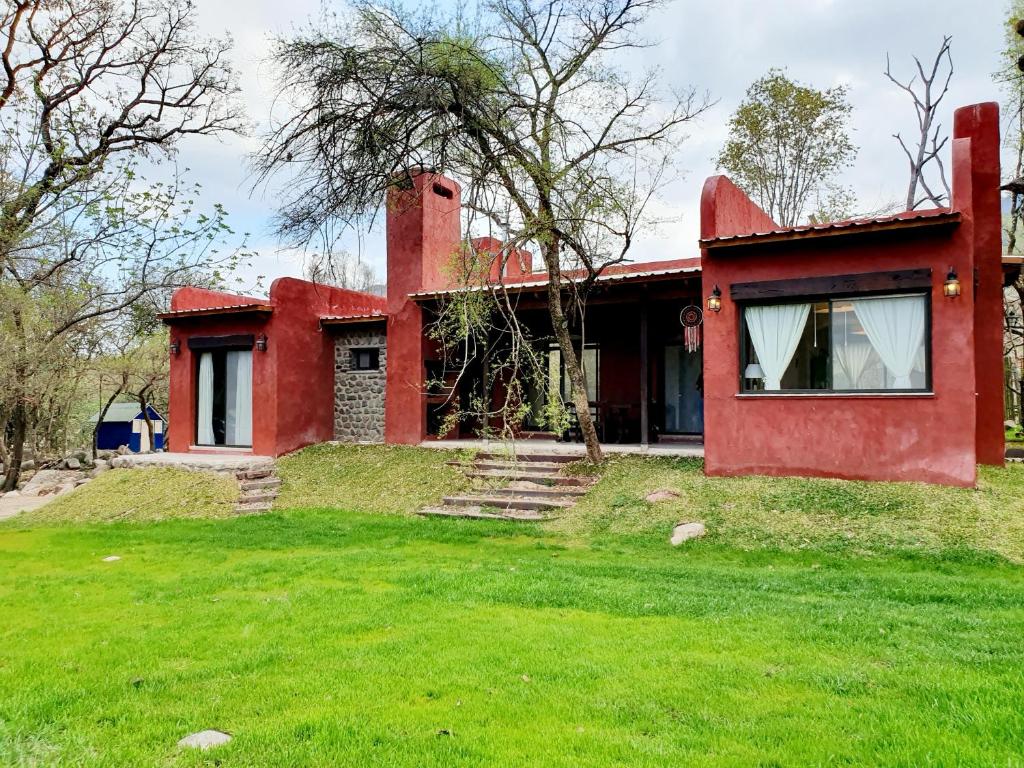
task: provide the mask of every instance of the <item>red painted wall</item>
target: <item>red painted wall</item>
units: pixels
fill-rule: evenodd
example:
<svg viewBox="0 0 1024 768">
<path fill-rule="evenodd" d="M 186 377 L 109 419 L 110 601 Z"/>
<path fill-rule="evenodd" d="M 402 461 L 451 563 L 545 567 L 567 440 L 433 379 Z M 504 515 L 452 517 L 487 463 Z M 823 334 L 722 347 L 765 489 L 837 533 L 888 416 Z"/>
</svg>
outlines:
<svg viewBox="0 0 1024 768">
<path fill-rule="evenodd" d="M 172 310 L 225 306 L 249 303 L 266 303 L 274 307 L 271 316 L 208 316 L 170 319 L 171 336 L 180 342 L 180 355 L 170 357 L 169 450 L 179 452 L 188 450 L 195 440 L 197 358 L 188 348 L 189 337 L 240 334 L 267 335 L 267 352 L 253 351 L 253 454 L 277 456 L 312 443 L 328 440 L 333 436 L 333 406 L 334 356 L 333 339 L 319 329 L 320 316 L 356 314 L 385 310 L 385 301 L 380 297 L 291 278 L 280 278 L 273 283 L 267 300 L 193 288 L 180 288 L 172 297 Z"/>
<path fill-rule="evenodd" d="M 411 190 L 394 189 L 388 196 L 386 233 L 387 259 L 388 362 L 386 374 L 385 439 L 388 443 L 419 444 L 426 436 L 425 364 L 426 347 L 422 309 L 408 297 L 411 293 L 448 287 L 452 274 L 453 261 L 458 255 L 461 230 L 460 188 L 455 182 L 437 174 L 421 173 L 414 177 Z"/>
<path fill-rule="evenodd" d="M 991 191 L 998 187 L 997 137 L 997 115 L 993 104 L 958 111 L 958 134 L 971 133 L 954 141 L 954 205 L 964 220 L 953 232 L 916 231 L 870 236 L 848 235 L 797 243 L 737 247 L 702 251 L 704 296 L 718 283 L 724 293 L 721 313 L 705 313 L 705 434 L 706 472 L 712 475 L 758 474 L 824 476 L 878 480 L 916 480 L 971 487 L 976 481 L 976 446 L 994 447 L 989 422 L 996 402 L 1002 421 L 1001 378 L 997 394 L 988 367 L 1001 374 L 1001 363 L 991 360 L 1000 326 L 1001 299 L 992 289 L 992 281 L 1001 279 L 1000 254 L 991 241 L 999 232 L 998 199 L 993 211 Z M 932 395 L 739 395 L 739 309 L 729 298 L 729 285 L 736 283 L 928 267 L 932 270 Z M 770 220 L 725 179 L 708 179 L 702 199 L 702 238 L 770 230 Z M 961 275 L 962 295 L 954 300 L 942 296 L 942 284 L 950 265 Z M 978 307 L 972 275 L 978 265 L 980 301 L 992 306 Z"/>
<path fill-rule="evenodd" d="M 977 461 L 982 464 L 1003 465 L 1005 452 L 1004 419 L 1003 338 L 1003 290 L 1001 221 L 998 105 L 993 102 L 960 108 L 954 113 L 953 167 L 954 181 L 952 205 L 963 212 L 966 230 L 970 232 L 975 265 L 976 297 L 974 322 L 976 355 L 975 366 L 977 393 Z"/>
</svg>

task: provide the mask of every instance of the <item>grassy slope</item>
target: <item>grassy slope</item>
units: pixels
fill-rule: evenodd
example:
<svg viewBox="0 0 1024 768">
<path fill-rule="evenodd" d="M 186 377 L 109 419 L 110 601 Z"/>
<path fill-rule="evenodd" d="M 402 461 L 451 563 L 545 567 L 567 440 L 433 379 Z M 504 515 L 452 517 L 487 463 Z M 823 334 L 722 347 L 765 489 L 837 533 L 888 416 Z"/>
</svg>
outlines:
<svg viewBox="0 0 1024 768">
<path fill-rule="evenodd" d="M 868 560 L 810 552 L 742 552 L 708 541 L 673 550 L 661 542 L 599 537 L 583 547 L 533 529 L 469 522 L 295 511 L 227 520 L 4 531 L 0 543 L 0 764 L 152 765 L 491 766 L 884 764 L 889 765 L 1021 765 L 1024 684 L 1024 582 L 1015 566 L 887 557 Z M 208 727 L 235 734 L 234 743 L 204 755 L 177 752 L 174 744 L 183 734 Z"/>
<path fill-rule="evenodd" d="M 629 457 L 610 459 L 597 486 L 557 527 L 572 534 L 603 532 L 664 536 L 680 519 L 705 521 L 712 537 L 742 548 L 759 547 L 811 548 L 867 554 L 895 550 L 933 552 L 968 550 L 999 555 L 1015 562 L 1024 562 L 1024 464 L 1011 464 L 1004 470 L 981 468 L 978 490 L 956 489 L 912 483 L 872 483 L 794 478 L 705 478 L 699 460 Z M 652 504 L 643 499 L 650 491 L 663 488 L 679 492 L 677 500 Z"/>
<path fill-rule="evenodd" d="M 463 473 L 445 463 L 460 458 L 461 454 L 444 450 L 429 450 L 399 446 L 333 446 L 324 444 L 310 447 L 278 460 L 278 474 L 283 480 L 281 494 L 275 503 L 278 508 L 305 507 L 342 508 L 350 511 L 394 513 L 412 513 L 423 506 L 439 503 L 442 495 L 467 485 Z"/>
<path fill-rule="evenodd" d="M 104 522 L 120 520 L 153 521 L 174 518 L 218 518 L 232 515 L 234 503 L 238 496 L 238 484 L 231 478 L 208 473 L 191 472 L 172 468 L 107 471 L 87 484 L 34 511 L 24 514 L 10 524 L 70 522 Z"/>
</svg>

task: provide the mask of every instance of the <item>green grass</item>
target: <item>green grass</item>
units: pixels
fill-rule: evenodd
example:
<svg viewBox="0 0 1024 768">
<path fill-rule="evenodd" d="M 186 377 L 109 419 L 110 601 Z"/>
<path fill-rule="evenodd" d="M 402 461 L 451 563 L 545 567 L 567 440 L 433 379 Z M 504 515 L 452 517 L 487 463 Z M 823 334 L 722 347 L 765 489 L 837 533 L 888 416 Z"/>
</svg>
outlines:
<svg viewBox="0 0 1024 768">
<path fill-rule="evenodd" d="M 328 507 L 360 512 L 411 514 L 421 507 L 439 503 L 445 493 L 457 490 L 467 485 L 462 471 L 445 463 L 463 458 L 462 453 L 444 450 L 430 450 L 401 446 L 342 446 L 325 444 L 310 447 L 278 460 L 278 474 L 282 480 L 282 491 L 275 505 L 280 508 L 301 507 Z"/>
<path fill-rule="evenodd" d="M 608 460 L 598 485 L 570 513 L 553 525 L 566 533 L 584 537 L 603 532 L 666 538 L 673 525 L 682 520 L 704 521 L 711 537 L 740 548 L 814 549 L 867 555 L 906 550 L 927 553 L 969 551 L 1000 556 L 1015 562 L 1024 562 L 1024 464 L 1009 464 L 1006 469 L 981 468 L 977 490 L 959 489 L 915 483 L 875 483 L 799 478 L 710 478 L 703 476 L 700 460 L 623 456 Z M 656 489 L 676 490 L 679 499 L 653 504 L 643 498 Z"/>
<path fill-rule="evenodd" d="M 442 453 L 411 449 L 319 447 L 282 460 L 283 499 L 323 499 L 260 516 L 137 522 L 138 506 L 112 523 L 49 526 L 21 517 L 0 526 L 0 765 L 151 766 L 787 766 L 791 765 L 1024 766 L 1024 572 L 1019 565 L 1023 467 L 984 471 L 979 491 L 815 480 L 706 479 L 695 461 L 628 458 L 611 461 L 598 485 L 572 514 L 546 526 L 418 518 L 404 514 L 461 483 Z M 184 511 L 176 490 L 148 470 L 116 471 L 60 500 L 64 513 L 46 520 L 110 519 L 88 508 L 131 496 L 129 487 L 148 489 L 148 516 L 172 517 Z M 231 744 L 206 753 L 177 750 L 178 738 L 208 727 L 233 733 Z M 682 518 L 707 521 L 709 536 L 674 549 L 666 543 L 671 525 Z M 651 506 L 642 496 L 662 486 L 681 493 L 679 500 Z"/>
<path fill-rule="evenodd" d="M 237 483 L 230 477 L 171 468 L 151 468 L 135 470 L 107 471 L 90 482 L 19 518 L 18 523 L 107 522 L 120 520 L 133 521 L 153 521 L 175 518 L 219 518 L 234 515 L 233 508 L 239 492 Z"/>
</svg>

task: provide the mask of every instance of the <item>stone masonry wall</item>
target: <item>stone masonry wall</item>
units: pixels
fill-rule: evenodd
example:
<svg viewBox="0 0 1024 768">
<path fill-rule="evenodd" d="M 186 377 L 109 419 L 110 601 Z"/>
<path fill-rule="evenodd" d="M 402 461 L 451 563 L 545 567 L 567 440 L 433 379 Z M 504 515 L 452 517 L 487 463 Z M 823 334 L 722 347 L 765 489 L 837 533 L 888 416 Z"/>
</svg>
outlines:
<svg viewBox="0 0 1024 768">
<path fill-rule="evenodd" d="M 335 370 L 334 439 L 344 442 L 383 442 L 386 369 L 386 335 L 382 328 L 341 330 L 335 339 Z M 353 370 L 351 348 L 375 347 L 379 349 L 379 369 L 371 371 Z"/>
</svg>

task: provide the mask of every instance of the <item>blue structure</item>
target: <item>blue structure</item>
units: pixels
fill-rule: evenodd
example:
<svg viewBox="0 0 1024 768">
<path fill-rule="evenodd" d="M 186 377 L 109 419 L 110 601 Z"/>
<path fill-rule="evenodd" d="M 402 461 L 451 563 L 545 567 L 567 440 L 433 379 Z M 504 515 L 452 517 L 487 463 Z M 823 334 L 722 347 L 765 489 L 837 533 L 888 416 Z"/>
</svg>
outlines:
<svg viewBox="0 0 1024 768">
<path fill-rule="evenodd" d="M 132 452 L 138 452 L 145 450 L 162 450 L 164 441 L 164 424 L 162 416 L 150 405 L 147 409 L 148 415 L 153 425 L 153 446 L 143 446 L 143 435 L 147 433 L 145 419 L 141 409 L 137 403 L 117 402 L 110 406 L 97 433 L 97 448 L 101 450 L 114 450 L 126 444 Z M 90 420 L 94 425 L 98 419 L 99 411 Z"/>
</svg>

